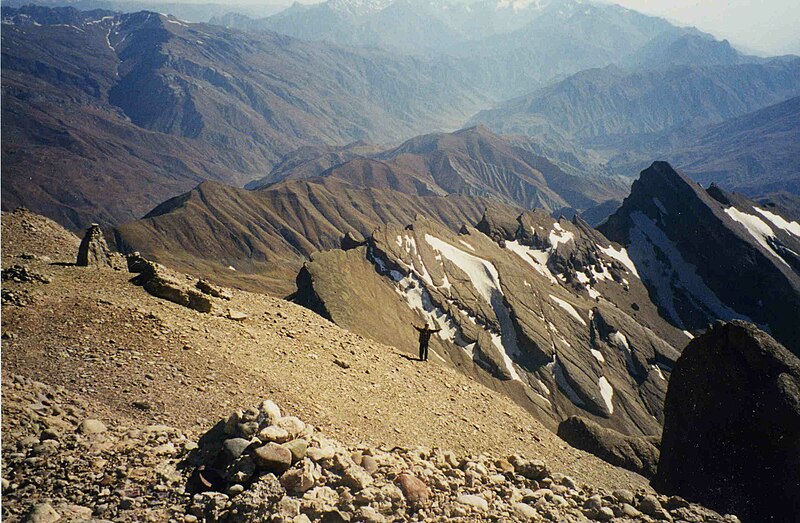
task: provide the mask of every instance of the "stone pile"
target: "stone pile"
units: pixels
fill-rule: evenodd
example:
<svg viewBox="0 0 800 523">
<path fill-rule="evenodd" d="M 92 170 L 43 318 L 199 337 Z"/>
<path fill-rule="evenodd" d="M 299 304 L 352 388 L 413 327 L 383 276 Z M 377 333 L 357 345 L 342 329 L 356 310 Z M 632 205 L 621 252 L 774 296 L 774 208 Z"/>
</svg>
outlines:
<svg viewBox="0 0 800 523">
<path fill-rule="evenodd" d="M 51 283 L 50 278 L 30 270 L 26 265 L 13 265 L 2 269 L 2 281 L 11 281 L 17 283 L 29 283 L 33 282 L 46 283 Z"/>
<path fill-rule="evenodd" d="M 451 452 L 437 449 L 372 448 L 364 446 L 349 448 L 320 434 L 314 427 L 292 416 L 284 416 L 272 401 L 264 401 L 260 406 L 234 413 L 201 438 L 198 448 L 187 460 L 195 466 L 189 486 L 194 495 L 187 511 L 188 521 L 305 523 L 311 521 L 338 522 L 431 521 L 633 521 L 738 522 L 735 516 L 722 516 L 677 497 L 666 497 L 643 491 L 633 492 L 625 490 L 610 492 L 577 483 L 570 477 L 551 472 L 543 461 L 516 455 L 500 458 L 485 455 L 458 457 Z"/>
<path fill-rule="evenodd" d="M 551 472 L 543 461 L 516 455 L 501 459 L 484 454 L 464 458 L 440 449 L 348 447 L 326 437 L 307 422 L 283 414 L 273 401 L 264 401 L 256 408 L 236 411 L 194 442 L 179 431 L 161 424 L 143 427 L 121 426 L 87 416 L 87 405 L 61 388 L 53 388 L 16 375 L 3 384 L 3 520 L 52 523 L 70 521 L 268 522 L 275 523 L 426 521 L 545 521 L 579 522 L 594 521 L 644 522 L 660 521 L 738 523 L 737 517 L 720 515 L 677 497 L 658 496 L 644 491 L 606 491 L 577 483 L 570 477 Z"/>
</svg>

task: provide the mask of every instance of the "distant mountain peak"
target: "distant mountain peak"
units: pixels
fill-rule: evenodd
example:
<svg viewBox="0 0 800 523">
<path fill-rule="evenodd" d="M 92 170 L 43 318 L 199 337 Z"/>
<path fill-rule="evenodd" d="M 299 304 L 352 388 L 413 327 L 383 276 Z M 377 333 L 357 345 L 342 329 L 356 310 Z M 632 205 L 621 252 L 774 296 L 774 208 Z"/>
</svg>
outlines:
<svg viewBox="0 0 800 523">
<path fill-rule="evenodd" d="M 550 0 L 498 0 L 495 7 L 497 10 L 506 9 L 510 9 L 516 11 L 527 9 L 542 9 L 546 7 L 551 3 Z"/>
<path fill-rule="evenodd" d="M 334 10 L 344 12 L 356 16 L 365 16 L 382 10 L 392 4 L 393 0 L 328 0 L 326 3 L 328 7 Z"/>
</svg>

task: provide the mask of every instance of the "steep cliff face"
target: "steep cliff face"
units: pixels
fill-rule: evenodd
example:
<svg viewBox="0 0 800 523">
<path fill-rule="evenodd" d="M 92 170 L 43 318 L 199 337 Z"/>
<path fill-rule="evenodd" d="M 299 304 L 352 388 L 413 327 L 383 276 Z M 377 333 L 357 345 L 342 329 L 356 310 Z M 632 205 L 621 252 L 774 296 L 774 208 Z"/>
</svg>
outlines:
<svg viewBox="0 0 800 523">
<path fill-rule="evenodd" d="M 453 366 L 515 399 L 555 431 L 559 422 L 576 413 L 632 436 L 659 434 L 663 399 L 670 368 L 688 337 L 658 317 L 623 250 L 580 222 L 556 221 L 541 211 L 524 213 L 515 222 L 518 230 L 507 238 L 496 224 L 486 234 L 466 225 L 458 235 L 428 220 L 419 219 L 407 227 L 385 226 L 375 231 L 365 245 L 346 251 L 330 251 L 314 254 L 298 276 L 298 300 L 344 327 L 415 354 L 417 339 L 412 325 L 428 321 L 441 330 L 431 339 L 432 357 Z M 496 222 L 508 213 L 488 213 L 481 223 Z"/>
<path fill-rule="evenodd" d="M 734 511 L 746 521 L 794 522 L 800 512 L 800 501 L 797 496 L 800 483 L 800 359 L 754 325 L 739 320 L 728 323 L 719 323 L 687 346 L 673 371 L 666 399 L 664 429 L 657 477 L 654 483 L 661 489 L 703 502 L 719 510 Z"/>
<path fill-rule="evenodd" d="M 694 331 L 717 319 L 746 319 L 763 326 L 795 353 L 800 352 L 800 266 L 797 254 L 800 250 L 800 224 L 784 218 L 774 209 L 763 208 L 740 196 L 728 194 L 716 187 L 705 190 L 663 162 L 656 162 L 641 174 L 620 209 L 599 227 L 605 236 L 626 246 L 629 254 L 650 294 L 664 316 L 681 328 Z"/>
</svg>

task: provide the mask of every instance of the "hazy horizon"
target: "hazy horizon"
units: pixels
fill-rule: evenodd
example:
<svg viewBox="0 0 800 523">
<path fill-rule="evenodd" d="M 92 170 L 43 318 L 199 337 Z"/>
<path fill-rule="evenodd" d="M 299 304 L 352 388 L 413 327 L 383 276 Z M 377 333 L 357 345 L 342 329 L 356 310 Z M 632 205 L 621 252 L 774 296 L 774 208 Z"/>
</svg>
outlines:
<svg viewBox="0 0 800 523">
<path fill-rule="evenodd" d="M 591 2 L 620 5 L 647 15 L 662 17 L 676 25 L 695 27 L 720 39 L 727 39 L 742 52 L 763 55 L 800 54 L 800 34 L 797 30 L 800 25 L 800 10 L 793 5 L 794 0 L 765 0 L 757 4 L 749 0 L 726 0 L 722 2 L 711 0 L 584 0 Z M 218 0 L 127 0 L 131 3 L 149 4 L 176 4 L 225 6 L 230 12 L 239 12 L 248 16 L 260 18 L 272 15 L 290 6 L 295 0 L 233 0 L 229 3 Z M 442 0 L 448 3 L 474 3 L 482 0 Z M 296 0 L 303 4 L 315 4 L 325 0 Z M 107 0 L 124 4 L 125 0 Z M 514 0 L 521 2 L 537 0 Z"/>
<path fill-rule="evenodd" d="M 800 25 L 800 12 L 795 1 L 787 0 L 767 0 L 757 3 L 747 0 L 727 0 L 723 2 L 691 0 L 609 0 L 605 3 L 613 3 L 651 15 L 661 16 L 681 25 L 694 26 L 721 39 L 727 39 L 745 51 L 755 51 L 772 54 L 800 54 L 800 36 L 797 29 Z"/>
<path fill-rule="evenodd" d="M 720 2 L 713 0 L 593 0 L 602 3 L 617 4 L 650 15 L 663 17 L 678 25 L 696 27 L 701 30 L 712 34 L 719 39 L 726 39 L 745 52 L 757 52 L 761 54 L 800 54 L 800 37 L 797 30 L 800 25 L 800 12 L 794 0 L 764 0 L 758 3 L 747 0 L 727 0 Z M 302 3 L 309 4 L 320 3 L 320 0 L 298 0 Z M 449 0 L 457 2 L 472 3 L 479 0 Z M 269 1 L 263 3 L 275 5 L 281 2 Z M 260 2 L 248 2 L 249 6 Z M 287 6 L 294 2 L 285 2 Z"/>
</svg>

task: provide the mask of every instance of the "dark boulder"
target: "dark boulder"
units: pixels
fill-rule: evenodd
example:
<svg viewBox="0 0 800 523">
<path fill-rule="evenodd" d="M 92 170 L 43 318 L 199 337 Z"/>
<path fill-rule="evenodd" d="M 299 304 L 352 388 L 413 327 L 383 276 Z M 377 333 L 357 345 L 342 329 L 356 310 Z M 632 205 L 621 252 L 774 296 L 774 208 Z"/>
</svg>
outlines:
<svg viewBox="0 0 800 523">
<path fill-rule="evenodd" d="M 659 450 L 655 443 L 654 438 L 627 436 L 612 429 L 606 428 L 588 419 L 578 416 L 573 416 L 560 423 L 557 434 L 571 445 L 584 451 L 589 452 L 614 465 L 636 472 L 651 479 L 655 474 L 659 458 Z"/>
<path fill-rule="evenodd" d="M 688 345 L 674 368 L 666 397 L 665 420 L 658 473 L 654 481 L 656 488 L 700 502 L 716 510 L 735 513 L 745 521 L 796 522 L 800 509 L 800 359 L 754 325 L 739 320 L 728 323 L 718 322 L 714 327 Z"/>
</svg>

